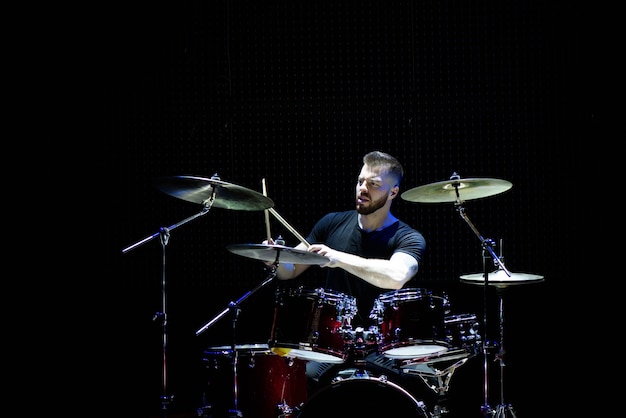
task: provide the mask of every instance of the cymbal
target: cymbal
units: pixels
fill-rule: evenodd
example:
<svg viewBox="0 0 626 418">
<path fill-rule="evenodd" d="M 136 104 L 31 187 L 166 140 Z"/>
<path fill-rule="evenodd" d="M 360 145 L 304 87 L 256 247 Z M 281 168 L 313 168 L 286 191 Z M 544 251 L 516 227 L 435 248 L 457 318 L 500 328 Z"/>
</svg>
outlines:
<svg viewBox="0 0 626 418">
<path fill-rule="evenodd" d="M 275 261 L 278 254 L 278 262 L 287 262 L 297 264 L 322 265 L 330 262 L 327 257 L 311 252 L 296 249 L 280 245 L 250 244 L 235 244 L 227 246 L 229 252 L 251 258 L 266 261 Z"/>
<path fill-rule="evenodd" d="M 511 188 L 513 184 L 508 181 L 490 178 L 469 178 L 467 179 L 459 179 L 437 182 L 417 187 L 404 192 L 400 195 L 404 200 L 421 203 L 436 203 L 453 202 L 469 200 L 487 197 L 501 193 Z"/>
<path fill-rule="evenodd" d="M 210 198 L 215 194 L 211 207 L 235 210 L 251 211 L 268 209 L 274 206 L 274 202 L 269 198 L 258 192 L 230 183 L 224 182 L 218 179 L 192 176 L 175 176 L 160 178 L 157 187 L 162 191 L 170 195 L 193 203 L 202 204 L 206 204 L 210 203 Z"/>
<path fill-rule="evenodd" d="M 524 273 L 515 273 L 511 272 L 510 278 L 503 269 L 498 269 L 498 270 L 488 273 L 488 285 L 499 287 L 506 287 L 512 285 L 531 283 L 537 283 L 543 281 L 543 276 Z M 484 273 L 477 273 L 460 276 L 461 282 L 471 284 L 484 285 Z"/>
</svg>

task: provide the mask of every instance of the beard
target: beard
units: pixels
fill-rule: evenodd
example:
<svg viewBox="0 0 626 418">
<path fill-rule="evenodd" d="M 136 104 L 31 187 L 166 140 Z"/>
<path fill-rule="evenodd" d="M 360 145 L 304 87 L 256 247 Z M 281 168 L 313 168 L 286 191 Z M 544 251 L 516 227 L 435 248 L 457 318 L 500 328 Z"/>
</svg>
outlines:
<svg viewBox="0 0 626 418">
<path fill-rule="evenodd" d="M 357 202 L 356 211 L 360 214 L 364 215 L 368 215 L 373 213 L 385 205 L 387 200 L 387 194 L 376 200 L 369 200 L 369 206 L 366 206 Z"/>
</svg>

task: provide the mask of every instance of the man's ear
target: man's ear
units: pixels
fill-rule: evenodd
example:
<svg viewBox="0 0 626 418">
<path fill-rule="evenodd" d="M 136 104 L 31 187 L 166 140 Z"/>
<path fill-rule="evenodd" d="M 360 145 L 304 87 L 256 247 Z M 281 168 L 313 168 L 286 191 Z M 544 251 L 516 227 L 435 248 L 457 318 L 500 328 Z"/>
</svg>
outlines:
<svg viewBox="0 0 626 418">
<path fill-rule="evenodd" d="M 389 197 L 393 199 L 394 198 L 398 195 L 399 191 L 399 187 L 397 185 L 390 190 Z"/>
</svg>

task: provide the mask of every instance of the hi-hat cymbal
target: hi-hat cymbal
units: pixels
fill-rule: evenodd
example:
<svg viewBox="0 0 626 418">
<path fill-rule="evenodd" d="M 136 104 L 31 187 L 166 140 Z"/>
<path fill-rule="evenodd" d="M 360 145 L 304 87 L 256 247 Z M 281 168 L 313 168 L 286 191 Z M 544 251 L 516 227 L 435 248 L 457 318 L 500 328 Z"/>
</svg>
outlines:
<svg viewBox="0 0 626 418">
<path fill-rule="evenodd" d="M 266 261 L 275 261 L 278 255 L 278 262 L 287 262 L 297 264 L 324 265 L 330 261 L 327 257 L 311 252 L 296 249 L 280 245 L 250 244 L 233 244 L 226 247 L 230 252 L 250 258 Z"/>
<path fill-rule="evenodd" d="M 400 194 L 403 199 L 411 202 L 428 203 L 461 202 L 469 200 L 487 197 L 501 193 L 511 188 L 513 184 L 508 181 L 490 178 L 470 178 L 466 179 L 457 179 L 433 183 L 417 187 Z"/>
<path fill-rule="evenodd" d="M 487 284 L 496 287 L 506 287 L 510 285 L 514 285 L 530 283 L 537 283 L 543 281 L 543 276 L 524 273 L 511 273 L 510 278 L 503 269 L 499 269 L 495 271 L 488 273 Z M 484 273 L 477 273 L 460 276 L 461 282 L 472 284 L 484 285 Z"/>
<path fill-rule="evenodd" d="M 225 209 L 251 211 L 268 209 L 274 206 L 274 202 L 269 198 L 260 193 L 254 191 L 231 183 L 224 182 L 218 179 L 189 176 L 160 177 L 157 187 L 162 191 L 170 195 L 193 203 L 202 204 L 208 204 L 215 193 L 215 198 L 210 206 Z"/>
</svg>

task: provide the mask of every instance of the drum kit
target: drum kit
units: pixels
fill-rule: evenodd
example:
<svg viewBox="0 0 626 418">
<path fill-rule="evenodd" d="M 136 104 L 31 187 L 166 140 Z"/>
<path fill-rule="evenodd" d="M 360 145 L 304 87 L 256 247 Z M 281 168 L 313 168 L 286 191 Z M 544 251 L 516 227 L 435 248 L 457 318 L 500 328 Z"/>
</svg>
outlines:
<svg viewBox="0 0 626 418">
<path fill-rule="evenodd" d="M 352 390 L 360 395 L 372 392 L 372 396 L 397 399 L 393 404 L 404 411 L 403 416 L 442 418 L 448 411 L 438 403 L 429 412 L 425 403 L 384 375 L 375 376 L 366 370 L 366 359 L 375 358 L 378 363 L 408 376 L 416 375 L 438 395 L 446 395 L 453 372 L 470 359 L 482 352 L 484 361 L 484 403 L 480 408 L 485 416 L 504 418 L 509 415 L 516 418 L 512 406 L 504 402 L 503 385 L 503 291 L 509 287 L 543 281 L 543 276 L 509 272 L 493 249 L 493 240 L 483 238 L 469 219 L 463 206 L 466 200 L 478 199 L 502 193 L 513 187 L 509 181 L 487 178 L 461 178 L 455 173 L 448 180 L 410 189 L 401 195 L 404 200 L 417 203 L 453 203 L 457 211 L 479 239 L 481 244 L 484 272 L 460 276 L 461 283 L 484 286 L 483 336 L 478 333 L 481 325 L 474 313 L 452 314 L 448 297 L 422 288 L 404 288 L 383 293 L 374 301 L 369 317 L 373 324 L 367 329 L 350 325 L 358 306 L 355 298 L 329 289 L 276 288 L 273 324 L 267 344 L 237 345 L 234 330 L 231 345 L 208 347 L 203 360 L 209 369 L 215 371 L 215 382 L 231 382 L 226 398 L 233 398 L 227 413 L 229 417 L 253 416 L 263 418 L 311 417 L 320 415 L 341 417 L 357 412 L 353 404 L 346 410 L 323 411 L 338 393 L 349 396 Z M 270 237 L 268 217 L 270 213 L 303 243 L 309 246 L 305 239 L 276 212 L 263 184 L 263 193 L 222 181 L 216 174 L 210 178 L 191 176 L 178 176 L 159 179 L 158 188 L 167 194 L 202 206 L 200 212 L 169 227 L 163 227 L 157 232 L 123 249 L 124 253 L 156 238 L 160 238 L 164 254 L 172 230 L 210 211 L 212 207 L 248 211 L 265 211 L 268 241 Z M 285 246 L 280 236 L 274 244 L 235 244 L 227 246 L 227 250 L 236 255 L 266 262 L 323 265 L 329 261 L 325 256 Z M 308 396 L 305 372 L 307 362 L 347 366 L 333 380 L 331 385 Z M 166 363 L 167 342 L 166 279 L 162 273 L 162 311 L 154 316 L 161 322 L 163 351 L 162 410 L 165 414 L 173 397 L 168 393 Z M 487 356 L 491 344 L 501 347 L 495 358 L 500 360 L 500 404 L 494 408 L 489 405 Z M 195 332 L 199 335 L 230 313 L 235 331 L 240 303 L 276 278 L 275 269 L 268 268 L 269 274 L 259 285 L 228 305 L 216 316 Z M 486 337 L 487 323 L 487 290 L 495 286 L 499 296 L 500 343 L 490 343 Z M 213 405 L 204 405 L 198 412 L 200 416 L 212 418 Z M 496 271 L 488 272 L 486 261 L 490 257 L 498 267 Z M 367 402 L 365 412 L 372 414 L 372 404 Z M 220 375 L 217 370 L 226 370 L 226 375 Z"/>
</svg>

